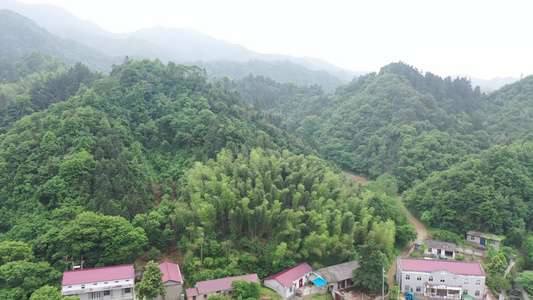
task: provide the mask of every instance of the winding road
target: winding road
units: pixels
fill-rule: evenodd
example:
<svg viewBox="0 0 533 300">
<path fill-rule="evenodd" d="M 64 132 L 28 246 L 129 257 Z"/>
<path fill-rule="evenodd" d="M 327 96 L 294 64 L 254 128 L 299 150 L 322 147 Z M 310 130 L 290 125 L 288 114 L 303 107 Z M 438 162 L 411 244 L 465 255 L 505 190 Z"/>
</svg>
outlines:
<svg viewBox="0 0 533 300">
<path fill-rule="evenodd" d="M 404 247 L 395 260 L 390 268 L 387 273 L 387 282 L 390 288 L 395 285 L 396 263 L 396 259 L 399 257 L 406 257 L 413 244 L 425 241 L 427 235 L 427 231 L 422 223 L 411 214 L 405 207 L 402 201 L 402 197 L 398 195 L 398 200 L 400 201 L 402 209 L 404 209 L 406 213 L 407 217 L 409 221 L 415 228 L 418 234 L 416 239 Z M 353 180 L 363 185 L 369 181 L 361 177 L 348 173 L 344 172 L 344 175 L 348 178 Z"/>
</svg>

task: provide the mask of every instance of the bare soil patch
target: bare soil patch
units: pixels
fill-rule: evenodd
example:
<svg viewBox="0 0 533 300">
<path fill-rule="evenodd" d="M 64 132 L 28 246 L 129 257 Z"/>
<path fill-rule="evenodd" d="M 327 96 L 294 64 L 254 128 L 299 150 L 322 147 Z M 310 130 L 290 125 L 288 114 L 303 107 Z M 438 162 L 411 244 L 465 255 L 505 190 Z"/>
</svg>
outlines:
<svg viewBox="0 0 533 300">
<path fill-rule="evenodd" d="M 343 173 L 345 176 L 346 177 L 353 180 L 362 185 L 364 185 L 368 183 L 370 181 L 364 178 L 350 173 L 344 172 Z"/>
</svg>

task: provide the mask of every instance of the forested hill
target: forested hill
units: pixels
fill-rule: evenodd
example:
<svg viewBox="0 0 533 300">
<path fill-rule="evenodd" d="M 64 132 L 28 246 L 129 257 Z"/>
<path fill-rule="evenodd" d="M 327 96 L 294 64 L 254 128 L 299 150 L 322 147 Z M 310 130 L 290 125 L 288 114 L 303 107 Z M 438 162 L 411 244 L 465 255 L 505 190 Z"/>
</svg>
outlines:
<svg viewBox="0 0 533 300">
<path fill-rule="evenodd" d="M 479 230 L 507 236 L 505 243 L 509 245 L 520 246 L 529 233 L 533 228 L 533 220 L 532 216 L 533 206 L 532 198 L 533 192 L 533 146 L 531 142 L 507 146 L 495 146 L 480 154 L 468 156 L 445 171 L 434 173 L 425 181 L 406 193 L 404 200 L 412 211 L 424 221 L 435 227 L 461 234 L 470 230 Z"/>
<path fill-rule="evenodd" d="M 0 299 L 26 299 L 39 288 L 48 285 L 57 290 L 65 255 L 78 260 L 82 255 L 87 267 L 132 263 L 141 257 L 154 259 L 164 251 L 175 251 L 183 261 L 183 270 L 192 286 L 195 281 L 255 272 L 264 278 L 298 262 L 305 261 L 317 267 L 356 259 L 358 247 L 369 244 L 385 263 L 394 257 L 394 247 L 401 247 L 415 234 L 395 200 L 397 189 L 393 179 L 384 177 L 372 188 L 363 190 L 315 155 L 316 151 L 304 143 L 298 136 L 282 129 L 281 119 L 262 113 L 244 102 L 238 94 L 226 89 L 222 81 L 211 85 L 202 68 L 145 60 L 126 60 L 123 64 L 114 66 L 110 76 L 92 72 L 81 63 L 69 68 L 48 56 L 31 53 L 14 62 L 2 61 L 6 70 L 0 90 L 5 96 L 0 114 Z M 205 235 L 203 267 L 198 261 L 203 231 Z M 32 60 L 37 63 L 33 74 L 27 67 Z"/>
<path fill-rule="evenodd" d="M 228 88 L 236 90 L 248 101 L 283 119 L 288 129 L 313 138 L 317 142 L 324 157 L 335 162 L 345 169 L 374 178 L 384 173 L 392 173 L 399 181 L 400 190 L 406 190 L 419 180 L 423 180 L 433 172 L 445 170 L 468 154 L 479 153 L 492 145 L 505 144 L 523 140 L 529 133 L 531 125 L 529 113 L 531 99 L 528 95 L 531 78 L 526 78 L 489 95 L 482 94 L 478 87 L 473 88 L 466 78 L 442 78 L 429 72 L 423 74 L 415 68 L 400 62 L 385 66 L 379 72 L 358 77 L 348 84 L 339 86 L 333 95 L 325 94 L 315 87 L 303 88 L 289 84 L 281 84 L 260 76 L 249 76 L 239 80 L 227 83 Z"/>
<path fill-rule="evenodd" d="M 34 51 L 51 55 L 58 58 L 67 63 L 73 65 L 77 62 L 81 61 L 93 70 L 97 70 L 102 71 L 109 70 L 111 65 L 118 61 L 101 52 L 72 40 L 62 39 L 48 32 L 29 19 L 9 10 L 2 9 L 0 12 L 0 45 L 0 58 L 3 57 L 10 61 L 14 61 L 20 58 L 26 53 Z"/>
</svg>

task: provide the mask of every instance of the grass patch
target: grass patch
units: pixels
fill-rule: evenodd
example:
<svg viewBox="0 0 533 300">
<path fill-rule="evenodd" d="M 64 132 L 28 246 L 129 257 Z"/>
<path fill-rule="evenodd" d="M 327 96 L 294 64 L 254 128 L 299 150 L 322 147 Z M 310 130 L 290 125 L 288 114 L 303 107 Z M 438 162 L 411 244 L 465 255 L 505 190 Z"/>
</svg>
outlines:
<svg viewBox="0 0 533 300">
<path fill-rule="evenodd" d="M 260 298 L 267 297 L 275 299 L 283 299 L 281 296 L 272 290 L 268 288 L 261 286 L 260 293 Z"/>
</svg>

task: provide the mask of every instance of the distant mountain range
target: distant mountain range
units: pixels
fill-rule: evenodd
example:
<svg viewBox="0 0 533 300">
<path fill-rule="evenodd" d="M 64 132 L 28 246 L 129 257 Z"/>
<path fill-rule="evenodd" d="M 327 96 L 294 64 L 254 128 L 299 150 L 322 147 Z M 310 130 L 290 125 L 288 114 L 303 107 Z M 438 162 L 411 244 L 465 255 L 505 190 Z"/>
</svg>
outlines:
<svg viewBox="0 0 533 300">
<path fill-rule="evenodd" d="M 367 73 L 347 70 L 320 59 L 309 57 L 298 58 L 279 54 L 262 54 L 249 50 L 242 45 L 234 44 L 207 36 L 191 29 L 157 27 L 119 34 L 107 32 L 94 23 L 81 20 L 65 9 L 47 4 L 26 4 L 11 0 L 1 0 L 0 9 L 9 9 L 34 21 L 37 25 L 46 29 L 48 33 L 40 32 L 41 39 L 48 41 L 35 51 L 46 51 L 42 48 L 70 48 L 74 54 L 63 53 L 63 56 L 58 56 L 57 51 L 49 53 L 70 63 L 77 58 L 91 68 L 105 72 L 109 71 L 112 64 L 122 62 L 126 56 L 137 59 L 149 58 L 186 64 L 197 64 L 204 67 L 210 77 L 217 76 L 241 77 L 251 74 L 267 76 L 277 81 L 291 81 L 300 85 L 319 84 L 327 91 L 332 92 L 338 85 L 346 83 L 355 77 Z M 512 78 L 481 80 L 464 75 L 472 80 L 473 85 L 480 85 L 484 91 L 491 91 L 518 79 Z M 62 39 L 54 40 L 49 33 Z M 67 42 L 74 39 L 77 43 Z M 30 31 L 40 31 L 34 28 Z M 27 29 L 32 26 L 26 25 Z M 85 54 L 79 56 L 80 52 Z"/>
</svg>

